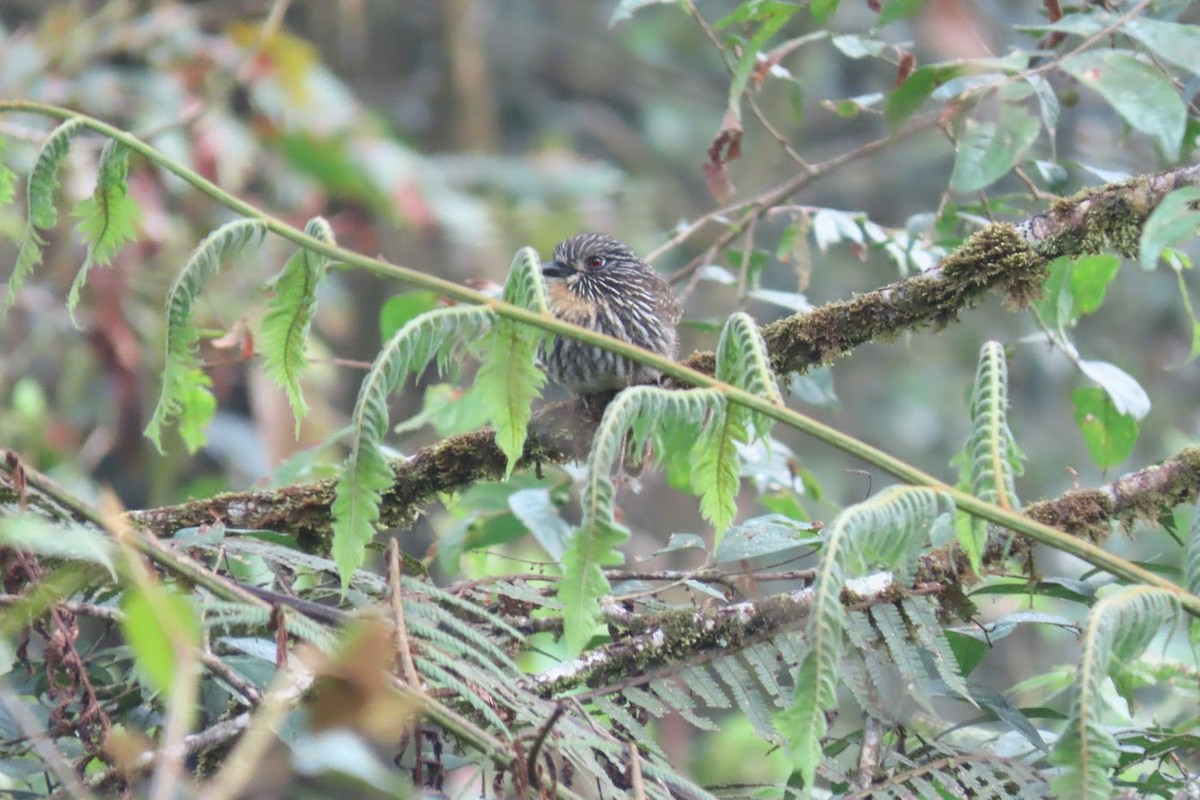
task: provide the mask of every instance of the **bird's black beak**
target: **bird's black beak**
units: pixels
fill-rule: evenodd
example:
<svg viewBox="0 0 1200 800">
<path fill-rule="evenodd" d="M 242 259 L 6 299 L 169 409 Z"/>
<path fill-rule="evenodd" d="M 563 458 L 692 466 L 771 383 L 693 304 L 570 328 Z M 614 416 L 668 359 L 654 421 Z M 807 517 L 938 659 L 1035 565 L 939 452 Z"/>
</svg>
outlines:
<svg viewBox="0 0 1200 800">
<path fill-rule="evenodd" d="M 544 277 L 561 278 L 565 278 L 575 272 L 573 268 L 558 261 L 551 261 L 542 264 L 542 273 Z"/>
</svg>

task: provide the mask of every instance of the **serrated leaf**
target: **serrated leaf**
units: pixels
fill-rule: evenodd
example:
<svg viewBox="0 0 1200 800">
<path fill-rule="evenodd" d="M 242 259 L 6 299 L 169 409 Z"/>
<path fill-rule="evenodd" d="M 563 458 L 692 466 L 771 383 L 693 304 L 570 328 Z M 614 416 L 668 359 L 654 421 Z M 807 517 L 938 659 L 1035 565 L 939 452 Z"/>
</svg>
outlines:
<svg viewBox="0 0 1200 800">
<path fill-rule="evenodd" d="M 746 440 L 746 430 L 739 422 L 737 413 L 726 406 L 716 411 L 692 449 L 692 484 L 695 492 L 701 495 L 700 511 L 702 516 L 714 526 L 714 550 L 720 546 L 721 539 L 737 512 L 736 497 L 740 486 L 739 463 L 736 442 Z"/>
<path fill-rule="evenodd" d="M 27 185 L 27 212 L 29 216 L 14 268 L 8 282 L 5 310 L 13 304 L 18 290 L 41 262 L 43 241 L 37 231 L 53 228 L 57 223 L 57 210 L 55 197 L 58 187 L 57 170 L 69 149 L 70 139 L 85 127 L 81 119 L 70 119 L 55 128 L 46 139 L 39 151 Z"/>
<path fill-rule="evenodd" d="M 387 399 L 409 373 L 421 373 L 436 357 L 439 369 L 444 369 L 452 357 L 469 349 L 492 324 L 494 312 L 478 306 L 456 306 L 438 309 L 421 315 L 404 326 L 383 346 L 362 383 L 351 419 L 352 445 L 338 479 L 332 506 L 333 532 L 332 552 L 345 590 L 354 572 L 363 563 L 366 547 L 375 534 L 375 523 L 379 520 L 382 492 L 392 485 L 393 475 L 383 451 L 383 441 L 389 429 Z"/>
<path fill-rule="evenodd" d="M 258 220 L 240 219 L 228 223 L 207 236 L 193 252 L 173 284 L 167 299 L 167 338 L 162 390 L 145 434 L 162 454 L 161 428 L 175 420 L 179 422 L 181 435 L 190 452 L 195 452 L 204 442 L 204 431 L 215 409 L 215 400 L 208 388 L 212 382 L 204 372 L 196 351 L 200 333 L 192 321 L 192 307 L 209 280 L 219 272 L 222 262 L 243 252 L 246 248 L 259 242 L 266 232 L 264 224 Z"/>
<path fill-rule="evenodd" d="M 1154 270 L 1159 258 L 1165 248 L 1180 244 L 1194 237 L 1200 224 L 1200 210 L 1193 209 L 1192 205 L 1200 201 L 1200 187 L 1183 187 L 1167 194 L 1150 215 L 1143 227 L 1139 243 L 1139 263 L 1143 270 Z"/>
<path fill-rule="evenodd" d="M 121 627 L 125 640 L 129 645 L 140 673 L 154 689 L 165 694 L 171 691 L 181 664 L 179 647 L 196 648 L 200 641 L 200 626 L 195 611 L 187 599 L 178 593 L 165 587 L 154 585 L 127 590 L 122 599 L 123 617 Z"/>
<path fill-rule="evenodd" d="M 1120 413 L 1114 406 L 1109 396 L 1103 389 L 1096 387 L 1084 387 L 1076 390 L 1072 395 L 1076 421 L 1082 433 L 1090 455 L 1095 463 L 1103 469 L 1108 469 L 1120 463 L 1130 456 L 1138 436 L 1138 427 L 1135 419 L 1130 415 Z"/>
<path fill-rule="evenodd" d="M 1004 104 L 997 122 L 967 121 L 964 132 L 956 143 L 956 159 L 950 183 L 952 190 L 959 192 L 975 192 L 985 188 L 1006 175 L 1020 160 L 1026 150 L 1036 141 L 1041 127 L 1038 121 L 1018 105 Z"/>
<path fill-rule="evenodd" d="M 68 311 L 73 314 L 89 270 L 94 265 L 107 266 L 119 249 L 136 238 L 135 228 L 140 216 L 139 206 L 129 197 L 127 182 L 129 149 L 116 140 L 109 140 L 102 151 L 98 168 L 97 183 L 92 195 L 79 203 L 71 214 L 79 221 L 77 227 L 88 246 L 86 261 L 76 275 L 69 292 L 67 302 Z"/>
<path fill-rule="evenodd" d="M 1168 78 L 1156 69 L 1127 51 L 1113 50 L 1093 50 L 1066 58 L 1061 65 L 1062 69 L 1103 96 L 1130 126 L 1150 136 L 1160 148 L 1167 159 L 1173 161 L 1177 159 L 1187 120 L 1187 113 L 1183 102 Z"/>
<path fill-rule="evenodd" d="M 303 397 L 300 381 L 307 368 L 307 341 L 317 302 L 317 288 L 325 276 L 328 260 L 324 255 L 302 248 L 286 262 L 283 270 L 273 281 L 274 296 L 262 321 L 258 341 L 266 373 L 287 395 L 295 419 L 295 436 L 299 437 L 302 423 L 309 410 Z M 327 222 L 321 216 L 308 221 L 305 231 L 307 235 L 329 244 L 334 244 L 334 236 Z"/>
<path fill-rule="evenodd" d="M 486 356 L 476 376 L 475 390 L 484 403 L 495 432 L 495 441 L 506 457 L 506 479 L 510 476 L 523 453 L 533 400 L 540 396 L 546 377 L 536 362 L 538 348 L 545 334 L 540 329 L 506 318 L 499 318 L 485 345 Z M 504 298 L 506 302 L 540 313 L 548 313 L 540 259 L 534 249 L 526 247 L 521 249 L 514 258 L 504 288 Z"/>
</svg>

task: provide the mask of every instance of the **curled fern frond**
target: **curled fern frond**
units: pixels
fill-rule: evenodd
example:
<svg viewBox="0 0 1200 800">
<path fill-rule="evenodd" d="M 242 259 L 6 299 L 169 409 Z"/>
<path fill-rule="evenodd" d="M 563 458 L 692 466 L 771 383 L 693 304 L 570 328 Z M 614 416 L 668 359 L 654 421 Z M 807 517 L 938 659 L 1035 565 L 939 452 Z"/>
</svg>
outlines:
<svg viewBox="0 0 1200 800">
<path fill-rule="evenodd" d="M 822 558 L 812 587 L 813 597 L 806 637 L 810 648 L 801 665 L 795 681 L 795 696 L 792 705 L 777 717 L 777 726 L 788 742 L 806 786 L 812 786 L 822 753 L 821 741 L 827 730 L 825 712 L 837 706 L 836 691 L 848 617 L 840 597 L 847 578 L 881 565 L 891 570 L 898 582 L 909 578 L 919 546 L 929 541 L 929 531 L 942 509 L 942 495 L 927 487 L 896 486 L 873 498 L 845 509 L 829 526 Z"/>
<path fill-rule="evenodd" d="M 27 188 L 28 221 L 20 246 L 13 272 L 9 279 L 5 308 L 10 307 L 15 300 L 16 293 L 41 262 L 44 241 L 38 232 L 55 227 L 58 218 L 55 197 L 58 187 L 57 170 L 68 152 L 71 138 L 85 127 L 81 119 L 69 119 L 53 130 L 41 147 L 30 176 Z"/>
<path fill-rule="evenodd" d="M 736 312 L 725 323 L 717 346 L 715 374 L 717 378 L 777 404 L 783 404 L 775 376 L 770 366 L 770 361 L 766 343 L 758 326 L 750 316 L 742 312 Z M 755 437 L 764 437 L 768 434 L 773 421 L 763 415 L 742 410 L 747 415 Z"/>
<path fill-rule="evenodd" d="M 381 349 L 361 386 L 351 422 L 352 445 L 337 483 L 333 505 L 333 554 L 344 588 L 357 568 L 363 563 L 366 546 L 374 535 L 383 490 L 391 487 L 393 476 L 383 451 L 383 441 L 388 429 L 387 398 L 409 373 L 420 373 L 436 358 L 439 370 L 444 370 L 451 359 L 481 337 L 493 323 L 494 313 L 480 306 L 457 306 L 427 312 L 408 322 Z"/>
<path fill-rule="evenodd" d="M 1019 510 L 1021 506 L 1015 488 L 1014 478 L 1023 471 L 1024 454 L 1016 442 L 1007 422 L 1007 367 L 1003 346 L 991 340 L 981 347 L 978 365 L 970 401 L 971 433 L 961 452 L 955 459 L 961 466 L 959 485 L 979 498 L 1010 510 Z M 987 522 L 980 518 L 963 515 L 958 522 L 959 542 L 970 559 L 973 569 L 979 570 L 986 539 Z"/>
<path fill-rule="evenodd" d="M 1159 631 L 1171 625 L 1178 614 L 1178 601 L 1170 591 L 1146 586 L 1129 586 L 1100 600 L 1091 608 L 1081 639 L 1081 658 L 1065 731 L 1055 745 L 1051 760 L 1067 769 L 1052 785 L 1058 796 L 1100 800 L 1113 796 L 1112 770 L 1120 763 L 1116 737 L 1102 722 L 1108 707 L 1102 692 L 1108 678 L 1120 679 L 1127 665 L 1139 657 Z"/>
<path fill-rule="evenodd" d="M 73 314 L 89 270 L 94 265 L 107 266 L 121 246 L 136 239 L 135 227 L 139 216 L 138 205 L 129 197 L 127 181 L 129 151 L 126 146 L 114 139 L 105 144 L 100 157 L 96 186 L 91 197 L 85 199 L 73 210 L 72 215 L 79 220 L 78 228 L 88 246 L 87 256 L 70 289 L 67 302 L 68 311 Z"/>
<path fill-rule="evenodd" d="M 568 539 L 563 558 L 564 573 L 558 596 L 563 605 L 564 639 L 571 653 L 581 652 L 600 617 L 599 602 L 611 589 L 602 569 L 623 563 L 621 548 L 630 534 L 616 519 L 612 473 L 625 452 L 644 452 L 657 429 L 679 425 L 697 426 L 721 407 L 722 399 L 717 390 L 674 391 L 650 386 L 636 386 L 621 392 L 607 407 L 595 435 L 587 466 L 587 475 L 582 492 L 582 518 L 580 526 Z"/>
<path fill-rule="evenodd" d="M 195 452 L 204 442 L 204 433 L 215 409 L 215 400 L 209 390 L 211 381 L 202 369 L 195 349 L 200 334 L 192 321 L 192 306 L 209 281 L 218 272 L 223 261 L 240 253 L 249 246 L 259 244 L 266 231 L 265 225 L 258 220 L 240 219 L 226 224 L 207 236 L 193 252 L 170 290 L 167 301 L 167 335 L 163 385 L 157 405 L 144 433 L 162 453 L 161 432 L 163 426 L 177 419 L 180 434 L 190 452 Z"/>
<path fill-rule="evenodd" d="M 307 367 L 307 341 L 317 302 L 317 288 L 325 276 L 328 260 L 324 255 L 302 248 L 291 257 L 273 282 L 274 296 L 262 322 L 258 339 L 266 373 L 277 385 L 285 390 L 295 419 L 295 436 L 299 436 L 301 424 L 309 409 L 303 397 L 300 381 Z M 320 216 L 309 221 L 305 229 L 306 235 L 332 245 L 336 242 L 329 224 Z"/>
<path fill-rule="evenodd" d="M 1200 507 L 1198 507 L 1193 515 L 1189 528 L 1189 537 L 1185 552 L 1184 565 L 1185 585 L 1191 594 L 1200 595 Z"/>
<path fill-rule="evenodd" d="M 495 441 L 507 458 L 506 480 L 509 476 L 523 452 L 533 400 L 539 397 L 546 378 L 544 373 L 536 364 L 537 348 L 544 334 L 540 329 L 505 318 L 496 321 L 484 347 L 486 355 L 475 379 L 477 394 L 483 400 L 495 433 Z M 526 247 L 517 252 L 504 286 L 504 301 L 541 313 L 547 313 L 547 303 L 539 256 L 533 249 Z"/>
</svg>

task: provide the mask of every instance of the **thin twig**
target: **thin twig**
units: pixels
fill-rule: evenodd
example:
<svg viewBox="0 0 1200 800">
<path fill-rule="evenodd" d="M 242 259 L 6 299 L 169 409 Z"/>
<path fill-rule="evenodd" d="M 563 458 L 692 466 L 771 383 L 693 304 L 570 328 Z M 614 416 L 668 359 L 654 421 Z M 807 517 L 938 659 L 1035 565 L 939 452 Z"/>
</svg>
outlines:
<svg viewBox="0 0 1200 800">
<path fill-rule="evenodd" d="M 401 583 L 401 562 L 399 551 L 398 540 L 393 537 L 388 541 L 388 578 L 390 594 L 390 601 L 396 637 L 396 655 L 401 672 L 406 682 L 420 692 L 422 688 L 420 677 L 416 669 L 411 649 L 403 606 Z"/>
</svg>

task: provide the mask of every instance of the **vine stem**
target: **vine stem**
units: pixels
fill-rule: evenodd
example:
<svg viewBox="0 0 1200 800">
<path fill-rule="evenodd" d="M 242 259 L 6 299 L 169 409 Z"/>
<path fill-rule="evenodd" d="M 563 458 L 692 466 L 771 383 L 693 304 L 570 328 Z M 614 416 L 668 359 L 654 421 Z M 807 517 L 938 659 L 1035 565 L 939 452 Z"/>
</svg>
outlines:
<svg viewBox="0 0 1200 800">
<path fill-rule="evenodd" d="M 296 245 L 366 271 L 440 293 L 459 302 L 485 306 L 502 317 L 533 326 L 553 334 L 585 342 L 650 367 L 691 386 L 718 390 L 726 399 L 803 432 L 831 446 L 874 465 L 908 484 L 931 487 L 952 500 L 960 510 L 1069 554 L 1125 580 L 1169 591 L 1190 614 L 1200 618 L 1200 598 L 1166 579 L 1093 544 L 970 495 L 885 452 L 803 414 L 618 339 L 558 320 L 550 315 L 515 306 L 429 274 L 350 251 L 312 237 L 227 192 L 195 172 L 180 165 L 134 135 L 92 117 L 54 105 L 21 100 L 0 102 L 0 112 L 18 112 L 65 120 L 78 119 L 83 126 L 119 142 L 242 216 L 260 221 L 267 230 Z"/>
</svg>

